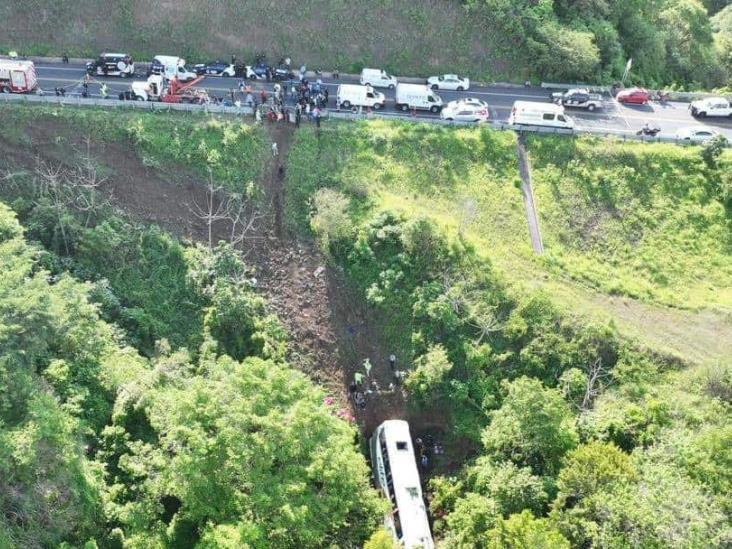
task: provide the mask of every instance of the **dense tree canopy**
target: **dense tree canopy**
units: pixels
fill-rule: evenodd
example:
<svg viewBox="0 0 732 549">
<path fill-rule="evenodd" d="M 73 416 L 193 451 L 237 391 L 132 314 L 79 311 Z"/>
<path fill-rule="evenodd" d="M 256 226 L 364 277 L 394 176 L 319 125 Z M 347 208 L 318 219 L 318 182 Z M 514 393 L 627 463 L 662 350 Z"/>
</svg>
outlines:
<svg viewBox="0 0 732 549">
<path fill-rule="evenodd" d="M 79 282 L 67 274 L 52 275 L 38 267 L 43 254 L 25 242 L 21 228 L 9 209 L 0 203 L 0 451 L 0 546 L 23 548 L 94 545 L 113 547 L 296 547 L 353 546 L 364 542 L 377 526 L 385 504 L 369 485 L 366 462 L 354 446 L 355 431 L 312 383 L 283 362 L 286 336 L 247 282 L 247 270 L 232 249 L 181 248 L 166 237 L 164 250 L 173 248 L 187 270 L 187 291 L 198 297 L 199 336 L 200 349 L 174 350 L 167 341 L 159 341 L 150 360 L 124 345 L 124 332 L 100 319 L 99 308 L 90 301 L 97 296 L 105 308 L 112 298 L 99 295 L 99 286 Z M 148 239 L 127 239 L 129 270 Z M 122 301 L 129 299 L 127 291 L 144 269 L 115 287 Z M 108 224 L 96 234 L 110 238 L 113 225 Z M 145 237 L 160 238 L 160 232 L 144 232 Z M 79 252 L 91 258 L 92 250 Z"/>
<path fill-rule="evenodd" d="M 718 11 L 726 4 L 709 0 L 707 7 L 698 0 L 623 0 L 615 2 L 600 0 L 551 0 L 511 2 L 500 0 L 471 0 L 468 5 L 476 12 L 492 19 L 531 63 L 535 74 L 546 80 L 608 80 L 622 77 L 627 59 L 633 58 L 632 80 L 649 85 L 720 86 L 726 84 L 729 74 L 723 58 L 715 47 L 709 15 Z"/>
</svg>

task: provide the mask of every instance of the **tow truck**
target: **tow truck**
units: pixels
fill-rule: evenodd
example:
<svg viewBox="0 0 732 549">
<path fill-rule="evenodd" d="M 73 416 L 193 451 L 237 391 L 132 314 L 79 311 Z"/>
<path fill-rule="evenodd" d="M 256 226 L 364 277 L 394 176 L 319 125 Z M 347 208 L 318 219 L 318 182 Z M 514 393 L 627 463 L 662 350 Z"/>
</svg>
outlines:
<svg viewBox="0 0 732 549">
<path fill-rule="evenodd" d="M 160 101 L 168 103 L 188 103 L 203 104 L 208 103 L 210 99 L 206 90 L 193 88 L 205 78 L 200 76 L 190 82 L 183 84 L 175 77 L 171 80 L 167 80 L 163 75 L 153 74 L 145 81 L 131 83 L 130 90 L 120 94 L 120 99 L 143 101 Z"/>
<path fill-rule="evenodd" d="M 601 95 L 591 93 L 586 89 L 579 88 L 577 89 L 570 89 L 565 92 L 556 92 L 552 94 L 550 99 L 556 104 L 566 107 L 586 109 L 591 112 L 595 110 L 603 107 L 603 100 Z"/>
</svg>

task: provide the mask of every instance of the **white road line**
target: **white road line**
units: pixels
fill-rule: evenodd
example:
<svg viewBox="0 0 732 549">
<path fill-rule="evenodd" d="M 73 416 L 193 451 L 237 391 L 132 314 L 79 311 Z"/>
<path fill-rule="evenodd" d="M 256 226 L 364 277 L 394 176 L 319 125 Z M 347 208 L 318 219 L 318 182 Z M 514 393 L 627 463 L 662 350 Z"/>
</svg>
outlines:
<svg viewBox="0 0 732 549">
<path fill-rule="evenodd" d="M 81 74 L 82 75 L 86 73 L 86 69 L 83 67 L 69 67 L 47 66 L 43 66 L 35 65 L 36 70 L 43 69 L 49 70 L 68 71 L 73 71 Z"/>
</svg>

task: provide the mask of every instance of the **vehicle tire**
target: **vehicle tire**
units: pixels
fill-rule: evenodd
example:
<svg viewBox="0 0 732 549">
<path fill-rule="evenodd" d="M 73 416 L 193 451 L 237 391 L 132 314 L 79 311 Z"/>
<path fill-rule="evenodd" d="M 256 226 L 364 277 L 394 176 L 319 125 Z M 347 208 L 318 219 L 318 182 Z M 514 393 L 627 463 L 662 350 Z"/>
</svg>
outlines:
<svg viewBox="0 0 732 549">
<path fill-rule="evenodd" d="M 432 90 L 439 90 L 439 85 L 437 84 L 432 84 L 431 87 Z"/>
<path fill-rule="evenodd" d="M 452 117 L 447 117 L 449 118 L 445 118 L 446 121 L 451 122 L 454 120 Z"/>
<path fill-rule="evenodd" d="M 404 112 L 406 112 L 409 110 L 409 106 L 406 104 L 400 104 L 402 105 L 397 105 L 397 108 L 400 110 Z"/>
<path fill-rule="evenodd" d="M 707 115 L 707 113 L 703 111 L 699 112 L 698 112 L 697 116 L 700 118 L 705 118 Z"/>
<path fill-rule="evenodd" d="M 368 86 L 373 87 L 370 82 L 368 82 L 364 84 L 366 85 L 364 86 Z"/>
<path fill-rule="evenodd" d="M 392 90 L 395 89 L 395 85 L 393 84 L 389 84 L 388 89 Z"/>
<path fill-rule="evenodd" d="M 434 106 L 430 107 L 430 112 L 434 114 L 436 114 L 440 112 L 440 107 L 433 105 Z"/>
<path fill-rule="evenodd" d="M 137 95 L 135 97 L 136 102 L 137 101 L 145 101 L 144 97 Z"/>
<path fill-rule="evenodd" d="M 382 108 L 382 104 L 376 103 L 373 105 L 373 109 L 376 110 L 378 110 Z"/>
<path fill-rule="evenodd" d="M 351 102 L 349 101 L 345 101 L 340 105 L 345 109 L 349 109 L 351 106 Z"/>
<path fill-rule="evenodd" d="M 591 105 L 588 105 L 588 110 L 589 112 L 593 112 L 596 108 L 597 107 L 593 104 L 589 104 Z"/>
<path fill-rule="evenodd" d="M 2 89 L 0 91 L 3 93 L 10 93 L 10 88 L 7 86 L 2 86 Z"/>
<path fill-rule="evenodd" d="M 458 92 L 463 92 L 464 90 L 464 88 L 462 86 L 458 86 L 457 89 Z"/>
</svg>

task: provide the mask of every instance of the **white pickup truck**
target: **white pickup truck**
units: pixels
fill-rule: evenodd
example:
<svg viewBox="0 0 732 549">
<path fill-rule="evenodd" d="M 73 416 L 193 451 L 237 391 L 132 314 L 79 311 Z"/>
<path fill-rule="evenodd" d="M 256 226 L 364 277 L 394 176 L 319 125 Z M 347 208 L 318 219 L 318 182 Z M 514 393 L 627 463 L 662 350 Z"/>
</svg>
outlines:
<svg viewBox="0 0 732 549">
<path fill-rule="evenodd" d="M 729 100 L 719 97 L 711 97 L 692 102 L 689 107 L 693 116 L 702 118 L 707 117 L 728 117 L 732 118 L 732 106 Z"/>
<path fill-rule="evenodd" d="M 603 107 L 603 102 L 601 94 L 592 94 L 586 89 L 570 89 L 565 92 L 556 92 L 551 94 L 551 100 L 557 104 L 565 107 L 582 108 L 592 111 Z"/>
</svg>

